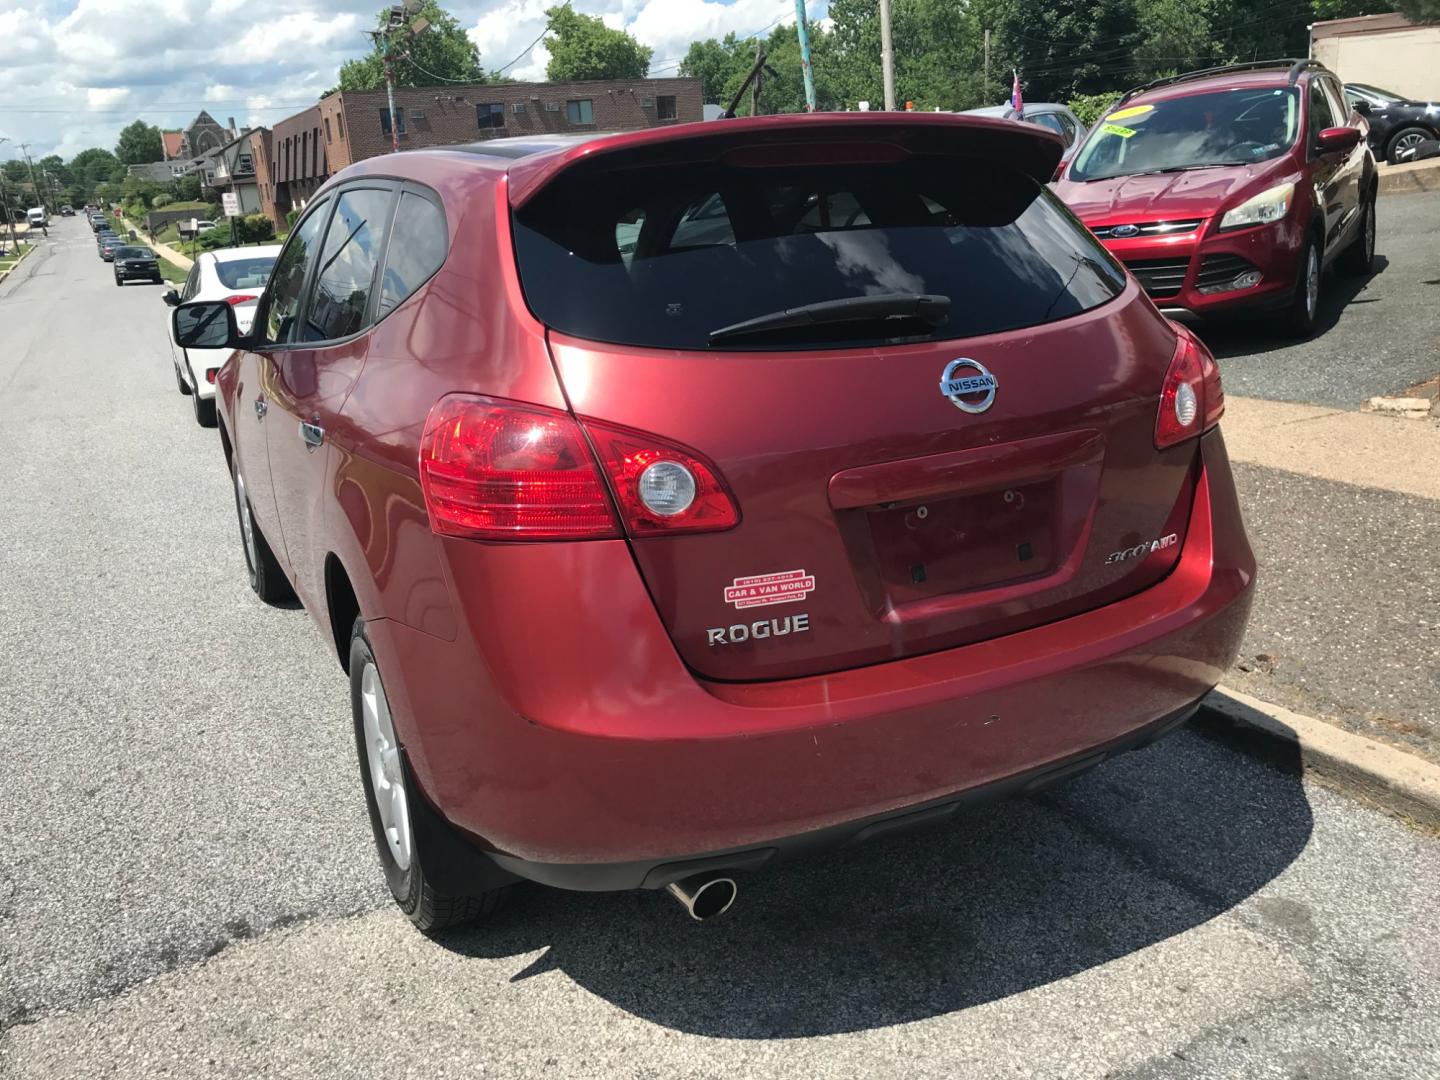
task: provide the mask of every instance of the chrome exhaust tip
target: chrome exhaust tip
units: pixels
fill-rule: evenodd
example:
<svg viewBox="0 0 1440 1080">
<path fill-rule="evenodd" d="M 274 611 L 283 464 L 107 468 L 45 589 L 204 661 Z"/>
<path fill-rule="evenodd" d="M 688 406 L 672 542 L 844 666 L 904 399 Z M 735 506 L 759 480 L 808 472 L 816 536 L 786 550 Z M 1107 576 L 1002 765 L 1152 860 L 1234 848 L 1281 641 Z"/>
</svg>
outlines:
<svg viewBox="0 0 1440 1080">
<path fill-rule="evenodd" d="M 693 919 L 702 922 L 722 914 L 730 908 L 735 901 L 738 891 L 735 881 L 728 877 L 716 874 L 699 874 L 667 885 L 666 889 L 682 904 Z"/>
</svg>

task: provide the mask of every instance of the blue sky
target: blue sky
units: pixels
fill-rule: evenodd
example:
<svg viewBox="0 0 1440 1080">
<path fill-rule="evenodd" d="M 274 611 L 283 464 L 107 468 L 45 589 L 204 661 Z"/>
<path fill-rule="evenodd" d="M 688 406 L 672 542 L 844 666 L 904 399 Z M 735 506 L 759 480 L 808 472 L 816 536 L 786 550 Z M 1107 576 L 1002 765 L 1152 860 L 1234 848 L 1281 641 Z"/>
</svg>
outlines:
<svg viewBox="0 0 1440 1080">
<path fill-rule="evenodd" d="M 204 107 L 223 124 L 233 117 L 239 127 L 272 123 L 313 102 L 332 83 L 340 62 L 369 48 L 364 35 L 382 4 L 323 0 L 82 0 L 36 3 L 32 0 L 0 0 L 0 134 L 14 140 L 0 147 L 0 160 L 14 156 L 16 143 L 29 142 L 33 158 L 56 152 L 67 158 L 89 146 L 113 147 L 118 131 L 138 116 L 161 127 L 183 127 Z M 654 49 L 653 75 L 673 75 L 690 41 L 732 31 L 745 35 L 794 18 L 794 0 L 573 0 L 573 7 L 625 28 Z M 515 60 L 544 28 L 543 10 L 560 0 L 472 0 L 447 5 L 475 39 L 486 69 Z M 519 59 L 509 71 L 522 78 L 542 79 L 548 54 L 542 43 Z M 806 7 L 812 19 L 823 15 L 826 4 L 812 0 Z"/>
</svg>

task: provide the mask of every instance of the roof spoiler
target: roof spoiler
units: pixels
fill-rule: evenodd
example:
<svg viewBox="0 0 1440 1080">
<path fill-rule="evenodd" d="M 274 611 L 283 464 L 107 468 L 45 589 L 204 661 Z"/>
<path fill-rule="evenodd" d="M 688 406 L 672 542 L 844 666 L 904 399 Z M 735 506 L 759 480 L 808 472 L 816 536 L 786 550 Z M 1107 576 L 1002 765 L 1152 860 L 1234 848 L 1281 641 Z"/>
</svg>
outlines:
<svg viewBox="0 0 1440 1080">
<path fill-rule="evenodd" d="M 1051 179 L 1065 147 L 1058 135 L 1038 126 L 1011 121 L 943 113 L 857 112 L 753 117 L 653 128 L 592 139 L 557 150 L 517 159 L 508 170 L 511 206 L 522 207 L 563 172 L 579 166 L 604 170 L 720 161 L 754 167 L 771 165 L 875 163 L 917 157 L 953 157 L 1010 165 L 1043 184 Z"/>
<path fill-rule="evenodd" d="M 1303 72 L 1308 69 L 1328 70 L 1321 61 L 1305 58 L 1277 58 L 1268 60 L 1225 65 L 1198 70 L 1175 76 L 1160 78 L 1127 91 L 1120 99 L 1116 106 L 1123 104 L 1139 94 L 1153 89 L 1222 74 L 1288 68 L 1288 85 L 1294 86 Z"/>
</svg>

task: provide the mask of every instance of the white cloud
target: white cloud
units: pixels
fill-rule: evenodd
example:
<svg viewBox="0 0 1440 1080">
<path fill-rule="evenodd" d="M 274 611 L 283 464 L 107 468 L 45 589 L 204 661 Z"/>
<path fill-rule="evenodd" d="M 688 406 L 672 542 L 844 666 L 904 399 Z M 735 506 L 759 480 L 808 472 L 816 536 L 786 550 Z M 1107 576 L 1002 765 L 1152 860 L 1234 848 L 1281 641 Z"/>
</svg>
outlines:
<svg viewBox="0 0 1440 1080">
<path fill-rule="evenodd" d="M 163 127 L 184 127 L 202 107 L 223 122 L 232 115 L 243 126 L 271 124 L 308 105 L 333 84 L 340 63 L 369 49 L 363 34 L 383 0 L 0 0 L 0 134 L 32 145 L 32 154 L 69 156 L 89 146 L 113 147 L 119 130 L 137 117 Z M 743 36 L 793 19 L 792 0 L 572 0 L 576 9 L 626 29 L 654 50 L 654 75 L 672 75 L 692 40 L 735 32 Z M 441 0 L 475 39 L 487 71 L 515 60 L 545 29 L 544 10 L 561 0 Z M 542 41 L 517 61 L 507 73 L 522 79 L 544 80 L 549 53 Z M 812 19 L 825 15 L 824 0 L 808 4 Z"/>
</svg>

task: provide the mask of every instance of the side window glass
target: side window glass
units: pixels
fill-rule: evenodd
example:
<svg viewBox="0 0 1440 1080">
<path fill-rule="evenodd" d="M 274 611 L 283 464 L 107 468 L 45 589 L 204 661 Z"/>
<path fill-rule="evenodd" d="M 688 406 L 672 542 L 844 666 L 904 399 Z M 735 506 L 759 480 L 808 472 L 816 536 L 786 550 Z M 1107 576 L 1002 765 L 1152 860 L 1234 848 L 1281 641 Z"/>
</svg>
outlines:
<svg viewBox="0 0 1440 1080">
<path fill-rule="evenodd" d="M 1335 126 L 1330 106 L 1319 81 L 1311 81 L 1309 93 L 1309 141 L 1312 148 L 1321 130 Z"/>
<path fill-rule="evenodd" d="M 1069 115 L 1063 113 L 1055 114 L 1062 128 L 1062 133 L 1066 141 L 1067 145 L 1073 144 L 1076 139 L 1078 133 L 1074 122 Z"/>
<path fill-rule="evenodd" d="M 315 284 L 303 323 L 302 341 L 324 341 L 347 337 L 363 329 L 374 283 L 375 271 L 393 193 L 384 189 L 358 189 L 344 192 L 339 198 L 326 235 Z"/>
<path fill-rule="evenodd" d="M 321 229 L 328 216 L 328 200 L 301 221 L 278 258 L 271 278 L 266 311 L 266 333 L 268 342 L 279 344 L 292 340 L 292 330 L 308 270 L 313 263 Z"/>
<path fill-rule="evenodd" d="M 377 317 L 381 317 L 397 307 L 437 271 L 445 260 L 448 250 L 448 232 L 443 212 L 429 200 L 409 192 L 403 192 L 397 209 L 392 232 L 393 239 L 388 246 Z"/>
<path fill-rule="evenodd" d="M 182 297 L 182 301 L 187 301 L 193 298 L 198 290 L 198 284 L 200 269 L 199 264 L 197 261 L 192 267 L 188 275 L 183 288 Z"/>
<path fill-rule="evenodd" d="M 1039 126 L 1045 127 L 1055 133 L 1063 136 L 1065 134 L 1057 115 L 1050 113 L 1042 113 L 1034 116 L 1032 122 Z"/>
<path fill-rule="evenodd" d="M 1351 107 L 1335 84 L 1329 79 L 1320 80 L 1325 92 L 1337 125 L 1349 125 Z"/>
</svg>

